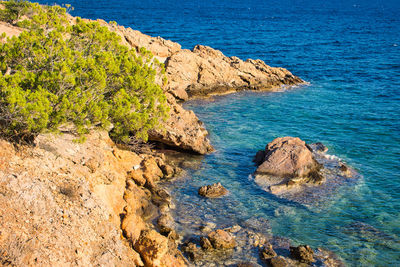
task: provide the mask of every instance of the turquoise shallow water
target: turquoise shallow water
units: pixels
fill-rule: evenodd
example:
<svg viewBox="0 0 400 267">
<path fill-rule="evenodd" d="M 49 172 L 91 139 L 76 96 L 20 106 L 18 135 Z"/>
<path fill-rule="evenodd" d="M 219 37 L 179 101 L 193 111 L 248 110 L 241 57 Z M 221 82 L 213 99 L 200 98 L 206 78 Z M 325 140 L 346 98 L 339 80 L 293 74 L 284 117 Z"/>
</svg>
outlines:
<svg viewBox="0 0 400 267">
<path fill-rule="evenodd" d="M 199 169 L 188 172 L 187 176 L 177 181 L 170 187 L 178 201 L 177 212 L 183 217 L 195 217 L 205 221 L 216 221 L 227 225 L 258 217 L 268 219 L 273 233 L 290 237 L 294 242 L 326 247 L 337 253 L 351 266 L 400 266 L 400 15 L 400 2 L 375 0 L 323 1 L 310 0 L 254 1 L 223 0 L 217 1 L 136 1 L 75 0 L 69 1 L 75 8 L 73 15 L 117 21 L 120 25 L 130 26 L 147 34 L 156 35 L 179 42 L 187 49 L 199 43 L 215 47 L 230 56 L 234 55 L 244 58 L 261 58 L 271 65 L 286 67 L 312 85 L 277 93 L 256 93 L 246 92 L 217 98 L 213 101 L 198 101 L 187 103 L 186 107 L 194 110 L 205 123 L 216 152 L 203 158 Z M 328 199 L 311 208 L 278 199 L 261 190 L 248 176 L 256 169 L 251 163 L 252 155 L 277 136 L 297 136 L 308 142 L 323 142 L 330 149 L 329 153 L 337 155 L 359 171 L 363 178 L 356 183 L 344 186 Z M 205 200 L 197 197 L 197 186 L 221 181 L 232 193 L 222 200 Z M 181 222 L 181 230 L 190 232 L 197 225 Z"/>
</svg>

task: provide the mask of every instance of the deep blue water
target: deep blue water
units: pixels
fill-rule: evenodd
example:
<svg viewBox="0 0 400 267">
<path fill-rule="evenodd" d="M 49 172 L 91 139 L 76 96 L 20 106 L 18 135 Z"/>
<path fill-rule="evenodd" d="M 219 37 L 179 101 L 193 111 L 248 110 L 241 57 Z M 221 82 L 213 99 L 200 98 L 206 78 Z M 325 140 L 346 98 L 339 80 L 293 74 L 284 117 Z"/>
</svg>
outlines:
<svg viewBox="0 0 400 267">
<path fill-rule="evenodd" d="M 213 101 L 197 101 L 185 104 L 187 108 L 192 108 L 206 124 L 217 152 L 204 158 L 199 169 L 191 171 L 171 187 L 178 199 L 177 212 L 189 216 L 199 216 L 199 220 L 234 223 L 253 217 L 263 217 L 269 220 L 274 234 L 290 237 L 294 243 L 305 243 L 330 249 L 339 255 L 349 266 L 400 266 L 400 11 L 400 1 L 337 1 L 295 0 L 265 1 L 212 0 L 192 1 L 114 1 L 110 0 L 84 1 L 68 0 L 76 8 L 72 14 L 88 18 L 112 20 L 154 36 L 158 35 L 180 43 L 185 48 L 191 48 L 198 43 L 215 47 L 230 56 L 234 55 L 243 58 L 260 58 L 270 65 L 285 67 L 312 85 L 280 93 L 255 93 L 245 92 L 217 98 Z M 280 200 L 259 189 L 248 176 L 255 170 L 250 160 L 256 152 L 277 136 L 297 136 L 309 142 L 322 142 L 328 146 L 331 154 L 339 156 L 360 172 L 363 177 L 358 183 L 343 187 L 326 201 L 313 208 L 307 208 Z M 221 181 L 232 193 L 222 200 L 205 201 L 195 196 L 198 185 Z M 63 1 L 39 1 L 43 3 L 66 3 Z M 360 231 L 360 225 L 368 225 L 367 230 Z"/>
</svg>

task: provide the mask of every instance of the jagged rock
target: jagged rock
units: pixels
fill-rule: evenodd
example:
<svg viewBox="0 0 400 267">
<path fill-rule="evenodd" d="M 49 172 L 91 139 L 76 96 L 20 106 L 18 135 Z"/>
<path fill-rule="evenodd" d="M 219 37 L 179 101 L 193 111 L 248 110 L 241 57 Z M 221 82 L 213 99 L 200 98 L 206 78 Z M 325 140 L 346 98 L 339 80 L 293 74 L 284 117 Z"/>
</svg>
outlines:
<svg viewBox="0 0 400 267">
<path fill-rule="evenodd" d="M 202 155 L 213 151 L 213 149 L 208 138 L 208 133 L 203 124 L 192 111 L 185 110 L 182 106 L 178 104 L 173 96 L 169 94 L 166 94 L 170 108 L 170 116 L 166 122 L 162 124 L 161 129 L 153 130 L 149 131 L 149 140 L 157 142 L 188 151 L 192 151 Z"/>
<path fill-rule="evenodd" d="M 314 258 L 314 253 L 312 249 L 307 245 L 301 245 L 297 247 L 290 247 L 290 251 L 291 257 L 304 263 L 311 263 L 315 261 Z"/>
<path fill-rule="evenodd" d="M 215 184 L 203 186 L 198 190 L 198 194 L 204 197 L 213 198 L 217 198 L 226 195 L 228 192 L 228 190 L 219 183 L 215 183 Z"/>
<path fill-rule="evenodd" d="M 269 261 L 272 258 L 276 257 L 277 255 L 273 248 L 271 244 L 268 243 L 264 245 L 260 251 L 260 258 L 265 261 Z"/>
<path fill-rule="evenodd" d="M 157 266 L 161 267 L 168 266 L 186 266 L 183 256 L 174 248 L 169 244 L 169 240 L 165 237 L 154 230 L 145 230 L 141 233 L 140 237 L 134 246 L 135 250 L 139 252 L 147 267 L 148 266 Z"/>
<path fill-rule="evenodd" d="M 213 248 L 218 249 L 230 249 L 236 247 L 236 242 L 234 236 L 230 233 L 226 231 L 220 229 L 216 229 L 218 230 L 211 232 L 208 236 L 208 238 Z"/>
<path fill-rule="evenodd" d="M 298 185 L 307 183 L 310 184 L 321 184 L 323 180 L 323 176 L 319 173 L 321 166 L 313 156 L 311 149 L 307 146 L 305 142 L 298 138 L 288 137 L 283 137 L 275 139 L 267 145 L 264 154 L 264 159 L 258 167 L 256 171 L 256 181 L 259 181 L 269 185 L 269 190 L 274 194 L 278 194 L 294 188 Z M 260 152 L 258 152 L 258 158 L 260 158 Z"/>
<path fill-rule="evenodd" d="M 194 97 L 228 93 L 243 90 L 275 90 L 284 85 L 293 85 L 303 83 L 301 79 L 295 76 L 285 69 L 281 68 L 273 68 L 267 65 L 263 61 L 250 59 L 243 61 L 236 57 L 226 57 L 222 52 L 206 46 L 196 45 L 192 51 L 188 50 L 181 50 L 170 56 L 166 62 L 166 70 L 169 83 L 168 84 L 169 91 L 177 98 L 184 100 Z"/>
</svg>

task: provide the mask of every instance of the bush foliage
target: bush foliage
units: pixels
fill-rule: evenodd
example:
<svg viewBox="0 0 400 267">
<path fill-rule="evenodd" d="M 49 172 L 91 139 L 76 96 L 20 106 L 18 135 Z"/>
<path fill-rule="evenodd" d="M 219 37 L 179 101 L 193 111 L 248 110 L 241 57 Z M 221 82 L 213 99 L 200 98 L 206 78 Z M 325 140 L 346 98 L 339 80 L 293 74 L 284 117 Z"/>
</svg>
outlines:
<svg viewBox="0 0 400 267">
<path fill-rule="evenodd" d="M 77 132 L 81 135 L 94 126 L 108 127 L 113 124 L 112 136 L 119 141 L 127 141 L 132 134 L 143 140 L 147 140 L 147 131 L 159 125 L 160 120 L 166 119 L 168 113 L 165 96 L 160 86 L 155 83 L 156 69 L 162 69 L 163 66 L 153 59 L 151 53 L 142 48 L 139 53 L 120 44 L 120 37 L 98 22 L 69 17 L 66 13 L 66 9 L 59 6 L 43 6 L 27 2 L 11 1 L 26 5 L 29 12 L 22 21 L 20 16 L 12 22 L 27 29 L 17 37 L 9 38 L 0 46 L 0 130 L 7 136 L 16 136 L 35 135 L 44 131 L 57 131 L 60 126 L 73 123 Z"/>
</svg>

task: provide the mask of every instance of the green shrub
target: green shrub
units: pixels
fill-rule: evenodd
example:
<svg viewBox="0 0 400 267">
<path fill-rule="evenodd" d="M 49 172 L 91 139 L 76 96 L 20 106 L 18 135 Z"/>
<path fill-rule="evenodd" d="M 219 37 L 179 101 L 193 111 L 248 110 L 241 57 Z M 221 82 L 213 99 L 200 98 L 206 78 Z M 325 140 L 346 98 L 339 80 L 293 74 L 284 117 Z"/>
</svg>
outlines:
<svg viewBox="0 0 400 267">
<path fill-rule="evenodd" d="M 166 119 L 168 113 L 165 95 L 159 85 L 155 84 L 156 69 L 162 69 L 162 65 L 153 62 L 151 53 L 144 49 L 138 54 L 133 50 L 121 45 L 119 36 L 97 22 L 88 22 L 78 18 L 70 26 L 64 9 L 58 6 L 44 7 L 37 4 L 30 4 L 29 9 L 33 11 L 25 25 L 27 30 L 0 45 L 0 130 L 7 136 L 17 136 L 34 135 L 44 131 L 56 131 L 60 125 L 74 123 L 77 133 L 82 135 L 92 126 L 109 127 L 110 123 L 114 126 L 111 134 L 116 140 L 126 142 L 131 134 L 143 140 L 147 140 L 147 131 L 158 126 L 160 121 Z"/>
<path fill-rule="evenodd" d="M 27 1 L 21 0 L 8 0 L 10 1 L 5 1 L 0 3 L 3 4 L 5 8 L 4 10 L 0 10 L 0 20 L 13 24 L 18 21 L 21 17 L 27 13 L 29 9 L 29 4 Z"/>
</svg>

